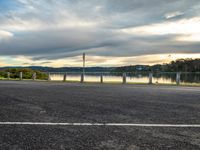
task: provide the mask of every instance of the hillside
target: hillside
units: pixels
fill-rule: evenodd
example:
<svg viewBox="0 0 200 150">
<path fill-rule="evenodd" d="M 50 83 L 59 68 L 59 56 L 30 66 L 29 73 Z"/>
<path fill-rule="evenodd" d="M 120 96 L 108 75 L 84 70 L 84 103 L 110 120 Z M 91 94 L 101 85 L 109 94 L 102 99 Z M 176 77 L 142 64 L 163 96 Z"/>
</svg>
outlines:
<svg viewBox="0 0 200 150">
<path fill-rule="evenodd" d="M 177 71 L 184 72 L 200 72 L 200 59 L 178 59 L 178 60 L 170 62 L 169 64 L 157 64 L 152 66 L 146 65 L 134 65 L 130 66 L 114 67 L 86 67 L 85 70 L 87 72 L 147 72 L 151 71 L 156 72 L 179 72 Z M 66 67 L 56 68 L 50 67 L 34 66 L 31 66 L 27 67 L 1 67 L 0 70 L 3 70 L 15 68 L 22 68 L 20 69 L 26 68 L 43 72 L 82 72 L 82 68 L 80 67 Z"/>
<path fill-rule="evenodd" d="M 119 67 L 115 68 L 112 72 L 133 72 L 142 71 L 140 72 L 150 71 L 157 72 L 155 71 L 166 72 L 200 72 L 200 59 L 178 59 L 178 60 L 170 62 L 169 64 L 159 64 L 151 66 L 147 65 L 141 65 L 127 66 Z"/>
</svg>

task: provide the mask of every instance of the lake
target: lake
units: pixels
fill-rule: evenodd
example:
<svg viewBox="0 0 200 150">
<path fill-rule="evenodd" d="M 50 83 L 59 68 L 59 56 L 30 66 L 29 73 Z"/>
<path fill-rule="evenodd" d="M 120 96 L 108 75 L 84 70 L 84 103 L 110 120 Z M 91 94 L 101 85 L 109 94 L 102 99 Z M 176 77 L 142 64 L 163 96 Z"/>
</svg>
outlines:
<svg viewBox="0 0 200 150">
<path fill-rule="evenodd" d="M 168 84 L 176 84 L 176 73 L 158 73 L 153 75 L 153 83 Z M 140 74 L 136 73 L 127 73 L 127 79 L 126 77 L 127 83 L 148 83 L 149 81 L 149 75 L 144 73 Z M 200 73 L 182 73 L 181 76 L 181 83 L 200 83 Z M 122 82 L 122 74 L 117 74 L 103 73 L 103 81 L 106 82 Z M 102 73 L 86 73 L 84 80 L 86 82 L 100 82 L 100 77 Z M 81 74 L 79 73 L 69 73 L 68 72 L 66 81 L 80 81 L 81 79 Z M 62 81 L 63 79 L 64 73 L 51 73 L 51 80 L 56 81 Z"/>
</svg>

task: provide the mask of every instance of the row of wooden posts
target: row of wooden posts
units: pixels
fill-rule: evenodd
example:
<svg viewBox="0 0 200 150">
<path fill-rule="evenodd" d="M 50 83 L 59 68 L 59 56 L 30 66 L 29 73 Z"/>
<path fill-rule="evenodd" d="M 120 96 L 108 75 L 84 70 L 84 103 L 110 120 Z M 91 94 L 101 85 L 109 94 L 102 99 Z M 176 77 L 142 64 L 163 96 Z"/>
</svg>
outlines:
<svg viewBox="0 0 200 150">
<path fill-rule="evenodd" d="M 180 77 L 181 73 L 176 73 L 176 84 L 179 85 L 180 83 Z M 149 84 L 153 84 L 153 73 L 149 73 Z M 127 83 L 126 78 L 127 74 L 126 76 L 126 73 L 123 73 L 122 78 L 122 83 L 125 84 Z M 23 72 L 20 72 L 19 75 L 19 80 L 23 80 Z M 67 81 L 67 73 L 65 73 L 63 77 L 63 80 L 64 82 Z M 84 81 L 84 74 L 81 74 L 80 82 L 83 83 Z M 37 76 L 36 73 L 33 73 L 32 78 L 34 80 L 36 80 Z M 48 77 L 47 80 L 50 81 L 51 81 L 51 75 L 52 74 L 48 73 Z M 100 78 L 100 83 L 103 83 L 103 76 L 101 73 Z M 7 79 L 10 80 L 10 72 L 8 72 L 7 75 Z"/>
</svg>

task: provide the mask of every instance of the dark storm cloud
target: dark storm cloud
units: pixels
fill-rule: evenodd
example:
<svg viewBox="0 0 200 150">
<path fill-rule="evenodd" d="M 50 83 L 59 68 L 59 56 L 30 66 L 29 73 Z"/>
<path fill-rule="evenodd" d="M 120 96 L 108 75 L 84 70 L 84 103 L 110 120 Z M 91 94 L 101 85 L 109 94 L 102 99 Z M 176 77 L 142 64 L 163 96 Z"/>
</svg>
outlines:
<svg viewBox="0 0 200 150">
<path fill-rule="evenodd" d="M 20 55 L 31 56 L 33 60 L 44 59 L 56 59 L 71 56 L 79 55 L 84 51 L 91 55 L 114 56 L 132 56 L 150 54 L 189 52 L 194 53 L 200 52 L 198 48 L 200 45 L 198 42 L 182 42 L 174 40 L 178 34 L 168 35 L 145 35 L 127 34 L 120 31 L 120 29 L 145 25 L 150 25 L 156 23 L 163 23 L 167 21 L 174 21 L 182 19 L 190 18 L 199 16 L 200 0 L 115 0 L 63 0 L 55 1 L 43 0 L 39 1 L 29 0 L 18 0 L 17 6 L 18 4 L 20 7 L 9 9 L 0 15 L 0 37 L 0 55 Z M 10 32 L 13 36 L 10 35 L 6 32 Z"/>
</svg>

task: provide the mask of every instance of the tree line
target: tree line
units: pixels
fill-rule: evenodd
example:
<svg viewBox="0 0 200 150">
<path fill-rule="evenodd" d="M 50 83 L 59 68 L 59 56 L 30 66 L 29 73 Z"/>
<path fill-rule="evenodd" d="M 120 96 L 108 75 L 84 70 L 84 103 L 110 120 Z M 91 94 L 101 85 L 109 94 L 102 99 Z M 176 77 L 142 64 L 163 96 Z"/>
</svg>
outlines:
<svg viewBox="0 0 200 150">
<path fill-rule="evenodd" d="M 146 65 L 141 65 L 127 66 L 119 67 L 115 68 L 112 72 L 150 72 L 148 71 L 157 72 L 200 72 L 200 59 L 191 59 L 187 58 L 189 59 L 179 59 L 171 62 L 167 64 L 157 64 L 152 66 Z"/>
</svg>

